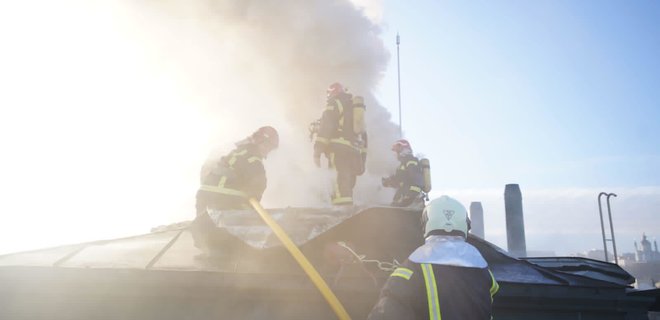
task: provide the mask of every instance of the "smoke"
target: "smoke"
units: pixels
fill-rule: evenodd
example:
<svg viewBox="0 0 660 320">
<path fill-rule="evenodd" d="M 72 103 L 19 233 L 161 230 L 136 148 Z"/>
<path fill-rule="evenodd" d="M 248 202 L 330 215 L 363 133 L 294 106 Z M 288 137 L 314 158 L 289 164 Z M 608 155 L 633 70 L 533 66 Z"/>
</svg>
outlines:
<svg viewBox="0 0 660 320">
<path fill-rule="evenodd" d="M 264 125 L 272 125 L 280 131 L 281 145 L 265 162 L 269 183 L 262 202 L 268 207 L 328 205 L 332 172 L 314 167 L 307 126 L 319 117 L 325 106 L 325 88 L 334 81 L 342 82 L 352 93 L 365 96 L 370 147 L 366 174 L 358 178 L 355 194 L 357 204 L 386 204 L 391 198 L 391 190 L 380 189 L 380 177 L 392 172 L 396 160 L 388 149 L 398 132 L 388 113 L 371 94 L 384 73 L 389 56 L 379 36 L 380 30 L 373 15 L 368 19 L 363 9 L 374 3 L 365 1 L 359 8 L 346 0 L 281 1 L 277 0 L 161 1 L 131 1 L 97 2 L 70 0 L 53 3 L 48 1 L 24 3 L 12 2 L 0 4 L 0 35 L 4 40 L 0 61 L 0 84 L 5 90 L 0 98 L 0 140 L 3 150 L 0 189 L 3 199 L 0 210 L 11 221 L 12 229 L 45 234 L 57 227 L 61 242 L 90 238 L 128 234 L 143 231 L 150 226 L 192 218 L 200 166 L 209 159 L 229 152 L 234 143 Z M 62 222 L 88 227 L 74 232 Z M 35 214 L 42 222 L 36 226 L 30 223 Z"/>
<path fill-rule="evenodd" d="M 368 176 L 360 178 L 355 198 L 359 202 L 377 202 L 379 178 L 393 167 L 388 146 L 396 137 L 396 128 L 389 120 L 389 114 L 380 106 L 371 93 L 384 72 L 389 57 L 379 36 L 379 28 L 352 4 L 346 1 L 261 1 L 213 1 L 192 3 L 188 1 L 150 2 L 133 9 L 152 23 L 140 34 L 151 46 L 151 54 L 172 67 L 171 71 L 191 94 L 204 98 L 198 104 L 212 128 L 209 142 L 226 146 L 263 125 L 273 125 L 281 132 L 281 147 L 266 162 L 270 183 L 263 202 L 270 206 L 316 206 L 328 204 L 331 174 L 314 168 L 311 160 L 312 145 L 307 136 L 308 124 L 319 117 L 325 105 L 325 89 L 331 82 L 340 81 L 353 93 L 365 96 L 368 107 L 368 122 L 371 146 Z"/>
</svg>

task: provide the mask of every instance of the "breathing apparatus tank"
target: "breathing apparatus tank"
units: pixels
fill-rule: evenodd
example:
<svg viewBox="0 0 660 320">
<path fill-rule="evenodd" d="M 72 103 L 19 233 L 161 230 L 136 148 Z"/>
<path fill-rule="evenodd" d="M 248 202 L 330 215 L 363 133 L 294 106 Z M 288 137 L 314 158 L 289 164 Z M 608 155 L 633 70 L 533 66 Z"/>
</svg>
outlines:
<svg viewBox="0 0 660 320">
<path fill-rule="evenodd" d="M 420 159 L 420 163 L 424 180 L 424 185 L 423 183 L 422 190 L 427 194 L 431 191 L 432 187 L 431 182 L 430 161 L 426 158 Z"/>
<path fill-rule="evenodd" d="M 366 107 L 364 103 L 364 100 L 362 96 L 355 96 L 352 98 L 353 108 L 353 128 L 355 135 L 359 136 L 366 131 L 365 119 L 365 115 Z"/>
<path fill-rule="evenodd" d="M 365 172 L 366 167 L 366 163 L 368 140 L 366 129 L 365 116 L 366 107 L 362 96 L 353 96 L 352 100 L 353 130 L 357 139 L 356 140 L 356 146 L 358 149 L 360 158 L 357 166 L 358 168 L 356 174 L 359 176 Z"/>
</svg>

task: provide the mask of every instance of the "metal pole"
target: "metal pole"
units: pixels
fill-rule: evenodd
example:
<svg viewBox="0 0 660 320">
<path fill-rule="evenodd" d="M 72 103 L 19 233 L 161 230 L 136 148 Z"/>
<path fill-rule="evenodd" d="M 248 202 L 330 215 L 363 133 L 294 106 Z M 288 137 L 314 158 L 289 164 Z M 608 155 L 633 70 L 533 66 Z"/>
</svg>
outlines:
<svg viewBox="0 0 660 320">
<path fill-rule="evenodd" d="M 602 213 L 601 196 L 606 195 L 608 195 L 604 192 L 601 192 L 598 196 L 598 203 L 600 219 L 602 235 L 603 244 L 605 261 L 608 262 L 608 258 L 606 242 L 606 238 L 605 234 L 603 217 Z"/>
<path fill-rule="evenodd" d="M 617 195 L 613 193 L 609 193 L 606 198 L 607 204 L 608 213 L 612 239 L 611 240 L 613 244 L 614 258 L 615 264 L 618 264 L 618 259 L 615 240 L 614 231 L 612 220 L 610 205 L 610 197 L 612 196 L 617 197 Z"/>
<path fill-rule="evenodd" d="M 400 138 L 402 138 L 403 137 L 402 132 L 402 126 L 401 105 L 401 92 L 400 71 L 400 64 L 399 53 L 400 37 L 398 33 L 397 34 L 396 38 L 397 50 L 397 61 L 398 83 L 398 92 L 399 124 Z"/>
</svg>

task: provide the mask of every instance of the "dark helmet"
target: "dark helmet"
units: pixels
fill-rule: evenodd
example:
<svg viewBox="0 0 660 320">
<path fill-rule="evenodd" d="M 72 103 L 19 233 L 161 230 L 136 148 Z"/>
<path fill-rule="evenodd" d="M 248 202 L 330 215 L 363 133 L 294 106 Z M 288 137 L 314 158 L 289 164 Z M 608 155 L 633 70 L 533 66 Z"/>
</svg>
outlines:
<svg viewBox="0 0 660 320">
<path fill-rule="evenodd" d="M 412 149 L 409 142 L 408 141 L 404 139 L 400 139 L 395 142 L 392 146 L 392 151 L 396 152 L 398 154 L 403 152 L 412 153 Z"/>
<path fill-rule="evenodd" d="M 279 136 L 277 130 L 270 126 L 265 126 L 260 128 L 252 134 L 252 140 L 257 144 L 266 144 L 272 149 L 278 148 L 279 142 Z"/>
<path fill-rule="evenodd" d="M 340 83 L 336 82 L 335 82 L 328 87 L 327 92 L 327 96 L 329 97 L 333 97 L 339 94 L 340 93 L 344 92 L 344 88 L 343 87 Z"/>
</svg>

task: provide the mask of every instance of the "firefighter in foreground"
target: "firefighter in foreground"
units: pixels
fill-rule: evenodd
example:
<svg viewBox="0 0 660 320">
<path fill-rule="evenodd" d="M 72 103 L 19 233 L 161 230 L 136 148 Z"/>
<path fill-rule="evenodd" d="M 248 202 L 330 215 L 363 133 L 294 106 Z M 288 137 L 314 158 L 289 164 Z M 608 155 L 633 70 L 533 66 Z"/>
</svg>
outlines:
<svg viewBox="0 0 660 320">
<path fill-rule="evenodd" d="M 324 155 L 328 159 L 329 167 L 336 170 L 337 175 L 331 200 L 333 205 L 353 205 L 353 191 L 356 181 L 356 177 L 364 172 L 365 166 L 367 141 L 364 120 L 365 107 L 362 98 L 358 96 L 354 97 L 345 91 L 342 85 L 334 82 L 327 90 L 327 106 L 318 122 L 318 128 L 314 148 L 314 161 L 317 166 L 321 167 L 321 156 Z"/>
<path fill-rule="evenodd" d="M 395 142 L 392 149 L 396 154 L 400 164 L 395 174 L 382 179 L 382 185 L 385 187 L 397 188 L 391 205 L 397 207 L 416 207 L 423 208 L 425 193 L 429 191 L 425 187 L 425 178 L 423 169 L 419 159 L 413 155 L 412 149 L 409 142 L 403 138 Z"/>
<path fill-rule="evenodd" d="M 247 138 L 237 143 L 235 149 L 215 163 L 210 167 L 203 167 L 200 178 L 201 184 L 196 196 L 196 217 L 191 226 L 194 236 L 196 233 L 195 241 L 198 246 L 204 235 L 213 226 L 206 209 L 211 208 L 221 210 L 237 210 L 249 208 L 248 198 L 253 198 L 260 200 L 267 184 L 266 173 L 262 162 L 270 152 L 278 147 L 279 141 L 278 132 L 272 127 L 266 126 L 260 128 Z"/>
<path fill-rule="evenodd" d="M 466 242 L 469 225 L 466 208 L 456 200 L 447 196 L 442 196 L 428 203 L 423 212 L 422 221 L 424 229 L 425 244 L 415 250 L 403 264 L 392 273 L 381 292 L 379 300 L 372 310 L 368 318 L 372 320 L 389 319 L 408 319 L 483 320 L 491 319 L 491 307 L 494 295 L 499 287 L 488 267 L 487 263 L 476 248 Z"/>
</svg>

